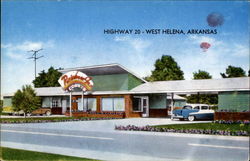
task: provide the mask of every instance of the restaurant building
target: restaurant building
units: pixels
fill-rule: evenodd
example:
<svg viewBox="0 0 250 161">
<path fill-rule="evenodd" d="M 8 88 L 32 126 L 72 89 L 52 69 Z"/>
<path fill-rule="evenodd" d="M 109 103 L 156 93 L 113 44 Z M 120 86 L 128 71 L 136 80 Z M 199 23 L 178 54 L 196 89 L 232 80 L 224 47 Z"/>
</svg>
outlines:
<svg viewBox="0 0 250 161">
<path fill-rule="evenodd" d="M 84 92 L 72 92 L 72 99 L 70 99 L 69 93 L 64 91 L 62 87 L 51 87 L 35 88 L 36 94 L 42 98 L 42 108 L 51 108 L 52 114 L 62 114 L 69 115 L 70 104 L 71 102 L 71 112 L 73 116 L 114 117 L 122 118 L 137 117 L 166 117 L 169 115 L 169 111 L 175 107 L 181 107 L 186 104 L 186 99 L 178 95 L 195 94 L 218 94 L 219 102 L 219 108 L 223 109 L 230 107 L 230 102 L 240 110 L 249 109 L 249 98 L 250 94 L 249 89 L 249 77 L 220 79 L 198 80 L 159 81 L 153 82 L 148 82 L 119 64 L 107 64 L 105 65 L 92 66 L 60 70 L 60 72 L 65 73 L 72 71 L 78 71 L 84 73 L 91 78 L 94 83 L 92 90 Z M 11 106 L 11 98 L 13 94 L 4 95 L 4 106 Z M 234 96 L 232 100 L 232 95 Z"/>
</svg>

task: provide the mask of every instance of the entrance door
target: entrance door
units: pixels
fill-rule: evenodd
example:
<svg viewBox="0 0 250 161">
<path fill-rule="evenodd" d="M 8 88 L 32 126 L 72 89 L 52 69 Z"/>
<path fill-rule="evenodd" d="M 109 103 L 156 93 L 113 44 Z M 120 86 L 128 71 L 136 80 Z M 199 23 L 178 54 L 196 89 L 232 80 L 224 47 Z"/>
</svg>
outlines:
<svg viewBox="0 0 250 161">
<path fill-rule="evenodd" d="M 134 96 L 133 105 L 135 107 L 133 107 L 135 111 L 140 112 L 142 112 L 142 117 L 148 117 L 149 115 L 149 107 L 148 103 L 149 105 L 148 101 L 149 103 L 148 98 L 148 96 Z"/>
<path fill-rule="evenodd" d="M 78 105 L 77 110 L 81 111 L 85 110 L 83 109 L 82 100 L 81 98 L 80 98 L 78 98 L 76 102 L 77 102 L 77 107 Z"/>
<path fill-rule="evenodd" d="M 62 113 L 63 115 L 66 111 L 67 107 L 67 100 L 62 100 Z"/>
<path fill-rule="evenodd" d="M 142 104 L 141 102 L 143 112 L 142 115 L 142 117 L 148 117 L 149 115 L 149 111 L 148 98 L 149 97 L 145 96 L 141 98 L 141 100 Z"/>
</svg>

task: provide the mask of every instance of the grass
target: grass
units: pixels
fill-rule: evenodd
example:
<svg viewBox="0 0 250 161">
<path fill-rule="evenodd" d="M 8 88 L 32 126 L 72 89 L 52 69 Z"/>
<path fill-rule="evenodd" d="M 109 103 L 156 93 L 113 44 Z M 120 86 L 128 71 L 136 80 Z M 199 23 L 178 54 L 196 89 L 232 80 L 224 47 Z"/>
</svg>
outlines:
<svg viewBox="0 0 250 161">
<path fill-rule="evenodd" d="M 25 117 L 21 118 L 2 118 L 1 117 L 0 122 L 4 123 L 6 120 L 8 123 L 12 123 L 27 122 L 44 121 L 58 122 L 63 121 L 67 121 L 65 120 L 71 121 L 71 120 L 73 121 L 77 119 L 87 120 L 90 119 L 101 119 L 103 118 L 98 118 L 82 117 L 28 117 L 24 118 Z M 110 119 L 106 117 L 105 119 Z"/>
<path fill-rule="evenodd" d="M 35 160 L 44 161 L 94 161 L 93 159 L 83 158 L 67 156 L 61 155 L 53 154 L 38 152 L 24 150 L 8 148 L 4 147 L 1 147 L 1 154 L 0 160 L 8 161 L 9 160 L 20 160 L 31 161 Z"/>
<path fill-rule="evenodd" d="M 18 121 L 16 122 L 21 121 L 26 121 L 41 120 L 50 120 L 54 121 L 67 120 L 78 119 L 81 117 L 76 118 L 78 117 L 25 117 L 27 118 L 23 117 L 21 118 L 1 118 L 1 122 L 4 121 L 12 121 L 10 122 Z M 83 118 L 82 116 L 81 118 Z"/>
<path fill-rule="evenodd" d="M 228 124 L 210 123 L 194 123 L 192 124 L 181 124 L 163 125 L 155 126 L 153 127 L 158 127 L 172 129 L 180 130 L 182 129 L 184 130 L 189 129 L 193 129 L 214 130 L 223 130 L 235 132 L 236 131 L 248 131 L 246 132 L 250 133 L 250 125 L 238 124 Z"/>
<path fill-rule="evenodd" d="M 2 115 L 9 116 L 10 114 L 9 113 L 1 112 L 0 115 Z"/>
</svg>

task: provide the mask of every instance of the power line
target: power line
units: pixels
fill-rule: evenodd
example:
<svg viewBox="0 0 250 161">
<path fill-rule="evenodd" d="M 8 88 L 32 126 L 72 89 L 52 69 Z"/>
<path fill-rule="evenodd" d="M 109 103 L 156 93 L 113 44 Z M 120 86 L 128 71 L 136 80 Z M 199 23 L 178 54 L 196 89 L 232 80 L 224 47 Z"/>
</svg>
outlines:
<svg viewBox="0 0 250 161">
<path fill-rule="evenodd" d="M 36 63 L 37 59 L 39 59 L 45 56 L 42 56 L 44 55 L 37 57 L 37 53 L 42 50 L 44 50 L 42 48 L 38 50 L 31 50 L 27 52 L 33 52 L 33 55 L 30 57 L 26 59 L 33 59 L 35 63 L 35 75 L 34 73 L 36 79 Z"/>
</svg>

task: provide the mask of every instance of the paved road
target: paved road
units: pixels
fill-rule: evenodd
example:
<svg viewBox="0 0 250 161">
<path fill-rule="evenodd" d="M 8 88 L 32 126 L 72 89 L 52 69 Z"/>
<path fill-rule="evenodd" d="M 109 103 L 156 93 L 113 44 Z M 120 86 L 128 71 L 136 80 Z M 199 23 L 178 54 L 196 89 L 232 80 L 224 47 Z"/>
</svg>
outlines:
<svg viewBox="0 0 250 161">
<path fill-rule="evenodd" d="M 190 160 L 217 161 L 221 160 L 230 161 L 244 161 L 248 160 L 249 145 L 248 138 L 244 137 L 235 137 L 215 136 L 180 134 L 162 133 L 148 132 L 131 132 L 110 130 L 110 127 L 105 130 L 100 130 L 94 126 L 90 129 L 82 128 L 88 122 L 84 122 L 51 123 L 41 124 L 28 124 L 2 125 L 1 130 L 1 140 L 2 146 L 14 147 L 24 149 L 55 153 L 106 160 Z M 97 121 L 88 123 L 92 125 L 96 122 L 96 125 L 104 123 L 102 121 Z M 116 120 L 105 121 L 114 123 Z"/>
</svg>

